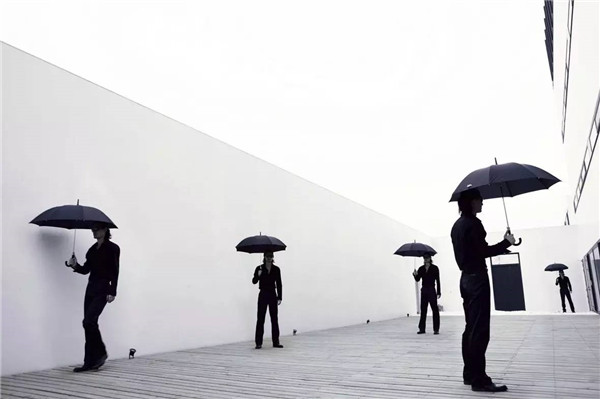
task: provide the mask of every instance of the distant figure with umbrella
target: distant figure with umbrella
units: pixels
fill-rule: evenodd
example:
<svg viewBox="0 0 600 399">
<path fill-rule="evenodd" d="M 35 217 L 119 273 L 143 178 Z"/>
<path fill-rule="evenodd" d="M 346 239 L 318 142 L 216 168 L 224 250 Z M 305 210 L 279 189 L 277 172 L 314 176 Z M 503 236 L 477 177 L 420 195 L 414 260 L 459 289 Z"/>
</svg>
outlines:
<svg viewBox="0 0 600 399">
<path fill-rule="evenodd" d="M 505 253 L 509 246 L 516 243 L 514 236 L 508 232 L 504 235 L 504 240 L 492 246 L 488 245 L 485 239 L 486 232 L 481 222 L 476 216 L 482 209 L 482 198 L 480 192 L 476 189 L 471 189 L 461 193 L 458 202 L 460 217 L 453 226 L 451 232 L 451 237 L 456 261 L 462 272 L 460 283 L 460 291 L 463 302 L 466 323 L 465 330 L 462 336 L 462 354 L 464 363 L 463 374 L 464 383 L 472 386 L 473 391 L 483 391 L 498 392 L 508 390 L 505 385 L 497 386 L 486 373 L 486 366 L 485 353 L 489 342 L 490 332 L 490 287 L 485 258 Z"/>
<path fill-rule="evenodd" d="M 282 288 L 281 271 L 279 267 L 274 264 L 274 252 L 286 250 L 286 246 L 283 242 L 274 237 L 259 234 L 258 236 L 247 237 L 236 246 L 237 251 L 252 253 L 263 253 L 263 263 L 255 268 L 254 274 L 252 280 L 253 285 L 259 283 L 259 290 L 257 309 L 257 320 L 255 334 L 255 349 L 261 349 L 263 341 L 264 329 L 267 308 L 268 308 L 271 322 L 273 347 L 278 348 L 283 348 L 279 340 L 278 307 L 282 301 Z"/>
<path fill-rule="evenodd" d="M 110 240 L 111 236 L 110 230 L 106 224 L 97 223 L 91 229 L 96 242 L 89 249 L 86 254 L 86 260 L 83 265 L 79 264 L 74 254 L 66 263 L 73 271 L 84 275 L 90 274 L 84 298 L 84 313 L 83 326 L 85 334 L 85 350 L 84 365 L 74 368 L 73 372 L 81 372 L 100 368 L 105 362 L 108 356 L 98 325 L 98 319 L 107 303 L 113 302 L 116 298 L 119 269 L 120 247 Z"/>
<path fill-rule="evenodd" d="M 279 341 L 278 308 L 282 301 L 282 285 L 280 268 L 273 263 L 274 257 L 273 252 L 265 252 L 262 264 L 256 267 L 252 281 L 253 284 L 259 283 L 259 288 L 257 318 L 255 337 L 256 350 L 262 348 L 266 312 L 268 306 L 271 323 L 273 348 L 283 348 Z"/>
<path fill-rule="evenodd" d="M 563 270 L 559 270 L 559 276 L 556 280 L 555 285 L 560 286 L 560 294 L 563 313 L 567 312 L 566 311 L 565 301 L 565 297 L 567 298 L 571 309 L 572 313 L 575 313 L 574 306 L 571 297 L 572 287 L 569 278 L 565 275 Z"/>
<path fill-rule="evenodd" d="M 417 282 L 422 279 L 421 296 L 421 308 L 418 334 L 424 334 L 426 327 L 426 321 L 428 305 L 431 305 L 433 316 L 433 326 L 434 334 L 439 334 L 440 318 L 437 301 L 441 296 L 441 289 L 439 273 L 439 268 L 433 264 L 430 255 L 424 255 L 424 265 L 417 270 L 413 271 L 413 276 Z"/>
</svg>

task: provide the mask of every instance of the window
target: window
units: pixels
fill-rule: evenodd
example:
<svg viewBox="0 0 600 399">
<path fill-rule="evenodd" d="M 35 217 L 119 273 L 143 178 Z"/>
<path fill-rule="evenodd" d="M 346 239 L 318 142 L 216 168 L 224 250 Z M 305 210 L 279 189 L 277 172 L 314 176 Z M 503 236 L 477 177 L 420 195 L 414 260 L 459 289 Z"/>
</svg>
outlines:
<svg viewBox="0 0 600 399">
<path fill-rule="evenodd" d="M 563 104 L 563 111 L 561 129 L 562 138 L 564 143 L 566 125 L 567 105 L 568 93 L 570 58 L 571 52 L 572 26 L 573 16 L 574 0 L 570 0 L 568 4 L 567 32 L 566 56 L 565 57 L 565 79 L 564 83 Z"/>
<path fill-rule="evenodd" d="M 583 157 L 583 160 L 578 182 L 573 203 L 574 211 L 577 212 L 577 210 L 581 196 L 592 160 L 600 132 L 599 130 L 597 121 L 600 116 L 600 111 L 599 107 L 600 103 L 600 92 L 599 92 L 594 113 L 590 130 Z"/>
</svg>

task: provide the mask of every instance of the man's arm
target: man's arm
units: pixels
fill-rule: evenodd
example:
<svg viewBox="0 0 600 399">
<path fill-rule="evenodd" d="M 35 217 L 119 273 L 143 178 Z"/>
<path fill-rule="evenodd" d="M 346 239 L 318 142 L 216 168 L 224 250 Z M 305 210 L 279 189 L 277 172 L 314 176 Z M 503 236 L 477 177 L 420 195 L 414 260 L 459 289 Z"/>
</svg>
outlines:
<svg viewBox="0 0 600 399">
<path fill-rule="evenodd" d="M 110 283 L 109 295 L 113 296 L 117 296 L 117 287 L 120 265 L 120 248 L 114 243 L 114 251 L 112 255 L 112 263 L 111 267 L 112 271 L 112 275 Z"/>
<path fill-rule="evenodd" d="M 413 272 L 413 276 L 415 280 L 416 281 L 418 282 L 421 278 L 421 267 L 415 272 L 417 273 Z"/>
<path fill-rule="evenodd" d="M 255 268 L 255 271 L 252 279 L 252 283 L 255 284 L 259 281 L 259 276 L 258 272 L 261 266 L 259 266 Z"/>
<path fill-rule="evenodd" d="M 279 301 L 282 301 L 282 285 L 281 272 L 280 268 L 278 268 L 278 272 L 276 278 L 277 292 L 277 296 Z"/>
<path fill-rule="evenodd" d="M 441 296 L 441 285 L 440 281 L 439 268 L 438 269 L 436 265 L 436 277 L 437 289 L 437 293 L 438 297 Z"/>
<path fill-rule="evenodd" d="M 566 277 L 567 286 L 570 292 L 572 292 L 572 287 L 570 281 L 568 277 Z"/>
</svg>

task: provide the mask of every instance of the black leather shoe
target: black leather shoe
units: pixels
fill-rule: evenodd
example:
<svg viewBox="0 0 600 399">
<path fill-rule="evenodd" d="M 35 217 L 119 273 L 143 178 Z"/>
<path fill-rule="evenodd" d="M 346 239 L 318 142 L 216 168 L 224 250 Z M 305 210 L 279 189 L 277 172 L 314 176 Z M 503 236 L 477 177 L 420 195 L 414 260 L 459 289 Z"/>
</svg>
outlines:
<svg viewBox="0 0 600 399">
<path fill-rule="evenodd" d="M 485 385 L 481 386 L 477 386 L 473 385 L 472 388 L 473 391 L 477 391 L 496 392 L 502 392 L 507 391 L 507 386 L 505 385 L 497 385 L 493 383 L 492 383 Z"/>
<path fill-rule="evenodd" d="M 439 331 L 434 331 L 434 335 L 439 335 Z"/>
<path fill-rule="evenodd" d="M 283 348 L 284 346 L 278 343 L 279 344 L 273 344 L 273 347 L 276 348 Z"/>
<path fill-rule="evenodd" d="M 91 365 L 87 364 L 85 364 L 79 367 L 75 367 L 73 370 L 73 372 L 83 372 L 87 371 L 92 370 L 92 369 Z"/>
<path fill-rule="evenodd" d="M 262 345 L 257 345 L 256 344 L 255 349 L 261 349 L 262 347 Z"/>
<path fill-rule="evenodd" d="M 425 334 L 425 331 L 418 331 L 417 334 Z"/>
<path fill-rule="evenodd" d="M 102 366 L 103 366 L 106 361 L 108 357 L 107 354 L 105 354 L 99 358 L 91 367 L 91 369 L 98 369 Z"/>
<path fill-rule="evenodd" d="M 466 385 L 472 385 L 472 384 L 471 380 L 467 380 L 463 379 L 463 384 Z"/>
</svg>

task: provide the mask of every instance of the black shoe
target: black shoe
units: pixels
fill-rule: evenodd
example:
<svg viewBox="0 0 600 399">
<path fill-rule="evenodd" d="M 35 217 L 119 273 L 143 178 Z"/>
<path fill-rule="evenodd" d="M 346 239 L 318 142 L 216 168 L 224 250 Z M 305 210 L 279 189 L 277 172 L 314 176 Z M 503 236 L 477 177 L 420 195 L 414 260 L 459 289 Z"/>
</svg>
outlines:
<svg viewBox="0 0 600 399">
<path fill-rule="evenodd" d="M 425 331 L 418 331 L 417 334 L 425 334 Z"/>
<path fill-rule="evenodd" d="M 92 370 L 92 366 L 88 364 L 83 364 L 83 365 L 79 367 L 75 367 L 73 370 L 73 372 L 83 372 L 87 371 Z"/>
<path fill-rule="evenodd" d="M 257 345 L 256 344 L 255 349 L 261 349 L 262 347 L 262 345 Z"/>
<path fill-rule="evenodd" d="M 92 370 L 98 369 L 102 366 L 103 366 L 106 361 L 108 357 L 107 354 L 105 354 L 99 358 L 91 367 Z"/>
<path fill-rule="evenodd" d="M 439 335 L 439 331 L 434 331 L 434 335 Z"/>
<path fill-rule="evenodd" d="M 283 348 L 284 346 L 278 343 L 277 344 L 273 344 L 273 347 L 276 348 Z"/>
<path fill-rule="evenodd" d="M 463 384 L 466 385 L 472 385 L 472 381 L 470 380 L 463 379 Z"/>
<path fill-rule="evenodd" d="M 502 392 L 507 391 L 507 386 L 505 385 L 497 385 L 493 383 L 491 383 L 486 385 L 480 386 L 473 385 L 472 387 L 472 391 L 477 391 L 496 392 Z"/>
</svg>

